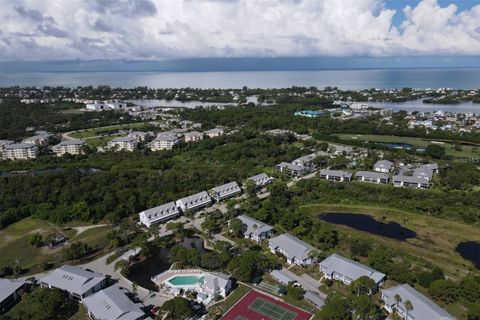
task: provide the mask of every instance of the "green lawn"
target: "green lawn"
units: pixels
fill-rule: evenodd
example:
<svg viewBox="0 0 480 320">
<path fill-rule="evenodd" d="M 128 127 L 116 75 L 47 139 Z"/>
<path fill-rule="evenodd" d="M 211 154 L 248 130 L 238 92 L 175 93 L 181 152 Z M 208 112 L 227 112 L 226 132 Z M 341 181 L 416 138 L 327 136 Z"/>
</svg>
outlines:
<svg viewBox="0 0 480 320">
<path fill-rule="evenodd" d="M 473 152 L 473 146 L 466 145 L 462 145 L 462 150 L 460 151 L 454 150 L 450 143 L 433 139 L 429 139 L 412 137 L 402 137 L 396 136 L 376 135 L 354 134 L 337 134 L 337 136 L 346 143 L 349 141 L 362 141 L 390 143 L 403 143 L 410 144 L 417 147 L 425 147 L 429 145 L 434 144 L 440 145 L 445 147 L 446 154 L 456 157 L 480 158 L 480 151 L 477 153 Z M 480 145 L 476 148 L 480 150 Z"/>
<path fill-rule="evenodd" d="M 372 215 L 380 222 L 385 215 L 385 223 L 392 222 L 396 222 L 416 232 L 417 236 L 416 238 L 403 241 L 396 240 L 374 235 L 366 232 L 358 231 L 348 227 L 337 225 L 338 229 L 347 235 L 361 236 L 372 239 L 388 247 L 393 248 L 411 256 L 426 260 L 441 267 L 449 275 L 455 278 L 462 277 L 470 271 L 475 272 L 479 272 L 470 261 L 464 259 L 454 251 L 459 242 L 466 241 L 480 241 L 480 228 L 461 223 L 439 219 L 430 216 L 414 214 L 400 210 L 371 206 L 349 205 L 316 204 L 301 206 L 301 209 L 314 215 L 324 212 L 337 212 L 360 213 Z"/>
<path fill-rule="evenodd" d="M 61 251 L 62 247 L 54 249 L 49 249 L 45 247 L 39 248 L 30 245 L 30 235 L 34 233 L 40 233 L 45 237 L 53 233 L 62 233 L 70 237 L 70 241 L 81 241 L 87 243 L 90 247 L 97 248 L 101 248 L 108 232 L 111 230 L 111 227 L 99 227 L 87 230 L 85 232 L 77 234 L 74 230 L 64 231 L 59 227 L 52 224 L 46 221 L 30 218 L 26 218 L 11 225 L 0 231 L 0 267 L 5 265 L 14 266 L 16 262 L 26 268 L 30 268 L 36 265 L 38 266 L 44 262 L 55 262 L 62 258 Z"/>
<path fill-rule="evenodd" d="M 88 129 L 87 129 L 83 131 L 79 131 L 71 133 L 71 136 L 78 139 L 82 139 L 96 136 L 102 134 L 102 133 L 111 131 L 125 129 L 125 130 L 132 129 L 137 129 L 145 127 L 145 123 L 141 122 L 142 123 L 135 123 L 116 125 L 111 126 Z"/>
</svg>

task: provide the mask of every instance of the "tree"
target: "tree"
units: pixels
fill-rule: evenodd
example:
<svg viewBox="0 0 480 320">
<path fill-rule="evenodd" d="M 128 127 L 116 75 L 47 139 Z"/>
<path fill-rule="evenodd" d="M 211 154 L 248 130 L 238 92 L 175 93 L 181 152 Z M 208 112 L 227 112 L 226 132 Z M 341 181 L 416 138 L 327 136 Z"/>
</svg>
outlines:
<svg viewBox="0 0 480 320">
<path fill-rule="evenodd" d="M 451 303 L 456 300 L 460 293 L 460 289 L 457 284 L 449 280 L 443 279 L 433 281 L 430 285 L 429 290 L 430 295 L 434 298 L 443 301 L 447 303 Z"/>
<path fill-rule="evenodd" d="M 373 320 L 380 319 L 381 313 L 378 307 L 372 299 L 372 298 L 367 295 L 362 294 L 360 295 L 350 295 L 347 300 L 348 300 L 349 307 L 352 313 L 352 319 L 358 319 Z"/>
<path fill-rule="evenodd" d="M 43 242 L 43 238 L 41 234 L 37 233 L 33 233 L 35 234 L 30 235 L 30 245 L 37 247 L 37 248 L 41 246 Z"/>
<path fill-rule="evenodd" d="M 298 301 L 302 299 L 305 292 L 300 286 L 295 286 L 291 283 L 289 283 L 286 288 L 286 297 L 292 300 Z"/>
<path fill-rule="evenodd" d="M 325 304 L 320 312 L 319 312 L 321 319 L 328 320 L 350 320 L 350 311 L 347 303 L 345 299 L 339 295 L 335 293 L 329 295 L 325 301 Z"/>
<path fill-rule="evenodd" d="M 192 307 L 189 301 L 182 297 L 175 297 L 172 299 L 167 301 L 161 306 L 160 310 L 169 313 L 166 319 L 179 320 L 186 319 L 190 317 L 194 314 Z M 157 319 L 164 319 L 162 315 L 158 314 Z"/>
<path fill-rule="evenodd" d="M 395 300 L 395 306 L 396 310 L 398 310 L 398 306 L 401 301 L 402 303 L 402 299 L 400 295 L 399 294 L 395 294 L 394 298 Z"/>
<path fill-rule="evenodd" d="M 444 157 L 445 155 L 445 147 L 435 144 L 431 144 L 426 147 L 424 154 L 425 156 L 429 156 L 435 159 L 440 159 Z"/>
<path fill-rule="evenodd" d="M 357 296 L 362 295 L 367 295 L 371 294 L 372 289 L 375 287 L 375 281 L 367 276 L 362 276 L 350 284 L 350 289 L 351 293 L 357 295 Z"/>
<path fill-rule="evenodd" d="M 408 319 L 408 315 L 411 310 L 413 310 L 413 306 L 411 301 L 410 300 L 406 300 L 404 304 L 406 310 L 406 314 L 405 319 L 406 320 Z"/>
<path fill-rule="evenodd" d="M 480 302 L 476 302 L 478 303 L 473 304 L 469 309 L 467 317 L 468 320 L 480 320 Z"/>
<path fill-rule="evenodd" d="M 241 236 L 242 234 L 243 228 L 243 224 L 241 220 L 237 218 L 235 218 L 230 220 L 230 224 L 229 224 L 231 232 L 236 236 Z"/>
<path fill-rule="evenodd" d="M 82 242 L 73 242 L 70 246 L 65 248 L 62 250 L 64 258 L 68 260 L 73 260 L 82 258 L 87 256 L 88 254 L 90 249 L 87 244 L 86 244 Z"/>
</svg>

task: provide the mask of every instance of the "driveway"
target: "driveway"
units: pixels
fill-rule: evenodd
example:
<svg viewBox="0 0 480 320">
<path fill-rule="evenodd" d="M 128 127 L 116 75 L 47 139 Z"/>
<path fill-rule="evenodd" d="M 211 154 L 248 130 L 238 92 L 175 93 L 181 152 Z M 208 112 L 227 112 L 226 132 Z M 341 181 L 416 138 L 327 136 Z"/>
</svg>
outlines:
<svg viewBox="0 0 480 320">
<path fill-rule="evenodd" d="M 303 289 L 312 291 L 318 294 L 323 298 L 327 298 L 327 295 L 322 292 L 318 289 L 319 284 L 320 285 L 319 281 L 315 279 L 306 273 L 303 274 L 299 276 L 285 268 L 282 268 L 282 272 L 283 272 L 296 281 L 301 285 Z"/>
</svg>

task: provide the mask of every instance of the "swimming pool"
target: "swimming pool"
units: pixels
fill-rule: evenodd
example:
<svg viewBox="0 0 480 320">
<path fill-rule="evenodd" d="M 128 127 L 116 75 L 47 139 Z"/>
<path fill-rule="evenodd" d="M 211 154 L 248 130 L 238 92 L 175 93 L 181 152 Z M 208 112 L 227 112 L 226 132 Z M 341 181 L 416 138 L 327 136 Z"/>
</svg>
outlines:
<svg viewBox="0 0 480 320">
<path fill-rule="evenodd" d="M 187 275 L 183 276 L 177 276 L 173 277 L 168 280 L 169 283 L 175 286 L 192 286 L 198 284 L 203 284 L 204 277 L 197 276 L 191 275 Z"/>
</svg>

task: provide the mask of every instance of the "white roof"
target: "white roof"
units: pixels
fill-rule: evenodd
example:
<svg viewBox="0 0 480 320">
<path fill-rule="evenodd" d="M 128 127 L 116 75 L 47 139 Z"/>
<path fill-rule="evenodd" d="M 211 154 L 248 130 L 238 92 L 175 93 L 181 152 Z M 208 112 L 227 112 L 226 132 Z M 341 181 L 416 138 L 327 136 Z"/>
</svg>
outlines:
<svg viewBox="0 0 480 320">
<path fill-rule="evenodd" d="M 412 303 L 413 309 L 409 311 L 409 317 L 420 320 L 427 320 L 431 319 L 440 320 L 452 320 L 456 319 L 425 296 L 407 284 L 403 284 L 392 288 L 382 290 L 382 295 L 387 305 L 394 306 L 396 303 L 394 296 L 398 294 L 401 298 L 403 302 L 399 302 L 399 308 L 405 309 L 404 303 L 408 300 Z"/>
<path fill-rule="evenodd" d="M 267 232 L 273 229 L 271 226 L 260 221 L 250 217 L 246 215 L 241 215 L 237 217 L 240 221 L 247 226 L 247 228 L 244 232 L 244 233 L 249 234 L 260 234 L 264 232 Z"/>
<path fill-rule="evenodd" d="M 396 175 L 392 177 L 393 182 L 394 181 L 401 181 L 411 183 L 429 184 L 428 183 L 427 179 L 421 178 L 410 176 Z"/>
<path fill-rule="evenodd" d="M 40 280 L 41 282 L 66 291 L 75 293 L 79 295 L 82 295 L 101 282 L 105 280 L 105 278 L 102 274 L 91 271 L 88 271 L 77 266 L 65 265 L 55 270 L 54 270 Z"/>
<path fill-rule="evenodd" d="M 65 141 L 61 141 L 59 144 L 55 145 L 55 147 L 60 146 L 77 145 L 82 145 L 86 142 L 83 140 L 63 140 Z"/>
<path fill-rule="evenodd" d="M 226 194 L 228 194 L 239 191 L 241 190 L 237 182 L 233 181 L 223 185 L 212 188 L 212 191 L 220 196 L 222 196 Z"/>
<path fill-rule="evenodd" d="M 135 303 L 125 294 L 129 292 L 123 288 L 123 290 L 115 286 L 111 286 L 92 295 L 84 299 L 84 303 L 89 312 L 90 312 L 94 315 L 95 319 L 104 320 L 135 320 L 143 318 L 145 314 L 142 310 L 143 305 L 139 303 Z"/>
<path fill-rule="evenodd" d="M 17 143 L 13 144 L 8 144 L 4 146 L 7 149 L 23 149 L 32 148 L 36 148 L 36 146 L 31 144 L 21 143 Z"/>
<path fill-rule="evenodd" d="M 335 272 L 345 276 L 352 280 L 355 280 L 363 276 L 367 276 L 373 280 L 377 283 L 381 281 L 386 275 L 360 263 L 349 259 L 344 257 L 337 254 L 332 254 L 320 263 L 320 265 L 325 273 L 331 273 Z"/>
<path fill-rule="evenodd" d="M 286 162 L 282 162 L 276 165 L 277 168 L 287 168 L 287 169 L 295 171 L 296 170 L 301 171 L 305 170 L 305 168 L 296 164 Z"/>
<path fill-rule="evenodd" d="M 0 140 L 0 147 L 3 146 L 10 145 L 8 144 L 13 144 L 14 142 L 15 141 L 7 140 Z"/>
<path fill-rule="evenodd" d="M 305 259 L 309 258 L 309 252 L 314 249 L 312 246 L 301 240 L 289 234 L 285 233 L 280 235 L 269 240 L 269 245 L 274 248 L 280 248 L 285 252 L 285 256 L 289 259 L 296 257 L 301 260 L 305 260 Z"/>
<path fill-rule="evenodd" d="M 376 179 L 384 179 L 388 180 L 389 179 L 389 175 L 386 173 L 375 172 L 367 171 L 359 171 L 355 173 L 357 177 L 366 177 Z"/>
<path fill-rule="evenodd" d="M 154 140 L 169 141 L 174 141 L 178 139 L 176 134 L 172 132 L 160 132 Z"/>
<path fill-rule="evenodd" d="M 137 140 L 132 137 L 126 136 L 128 137 L 118 137 L 111 140 L 110 142 L 114 143 L 115 142 L 137 142 L 135 141 Z"/>
<path fill-rule="evenodd" d="M 270 274 L 272 277 L 283 283 L 295 282 L 294 281 L 294 280 L 281 270 L 278 270 L 276 269 L 272 271 L 271 270 Z"/>
<path fill-rule="evenodd" d="M 177 200 L 177 202 L 180 202 L 186 206 L 186 207 L 195 206 L 195 205 L 207 202 L 211 202 L 211 198 L 210 197 L 206 191 L 202 191 L 200 192 Z"/>
<path fill-rule="evenodd" d="M 217 291 L 221 289 L 225 289 L 227 286 L 230 280 L 230 276 L 227 275 L 223 273 L 205 273 L 204 280 L 204 286 L 212 290 Z"/>
<path fill-rule="evenodd" d="M 2 302 L 12 294 L 22 287 L 25 283 L 24 281 L 12 281 L 14 280 L 0 278 L 0 303 Z"/>
<path fill-rule="evenodd" d="M 266 173 L 263 173 L 247 178 L 247 180 L 250 180 L 254 182 L 256 186 L 262 186 L 267 183 L 271 181 L 271 177 L 269 177 Z"/>
<path fill-rule="evenodd" d="M 191 131 L 190 132 L 186 132 L 185 131 L 184 136 L 194 137 L 195 136 L 203 136 L 203 133 L 196 131 Z"/>
<path fill-rule="evenodd" d="M 338 170 L 337 170 L 324 169 L 320 170 L 320 175 L 325 175 L 341 177 L 347 178 L 351 178 L 352 176 L 352 174 L 351 173 L 346 171 Z"/>
<path fill-rule="evenodd" d="M 386 160 L 379 160 L 374 164 L 374 168 L 379 168 L 386 169 L 391 170 L 389 169 L 393 166 L 393 162 Z"/>
<path fill-rule="evenodd" d="M 174 202 L 171 202 L 152 208 L 143 211 L 139 214 L 143 214 L 150 222 L 153 222 L 169 216 L 177 214 L 179 211 L 175 203 Z"/>
</svg>

